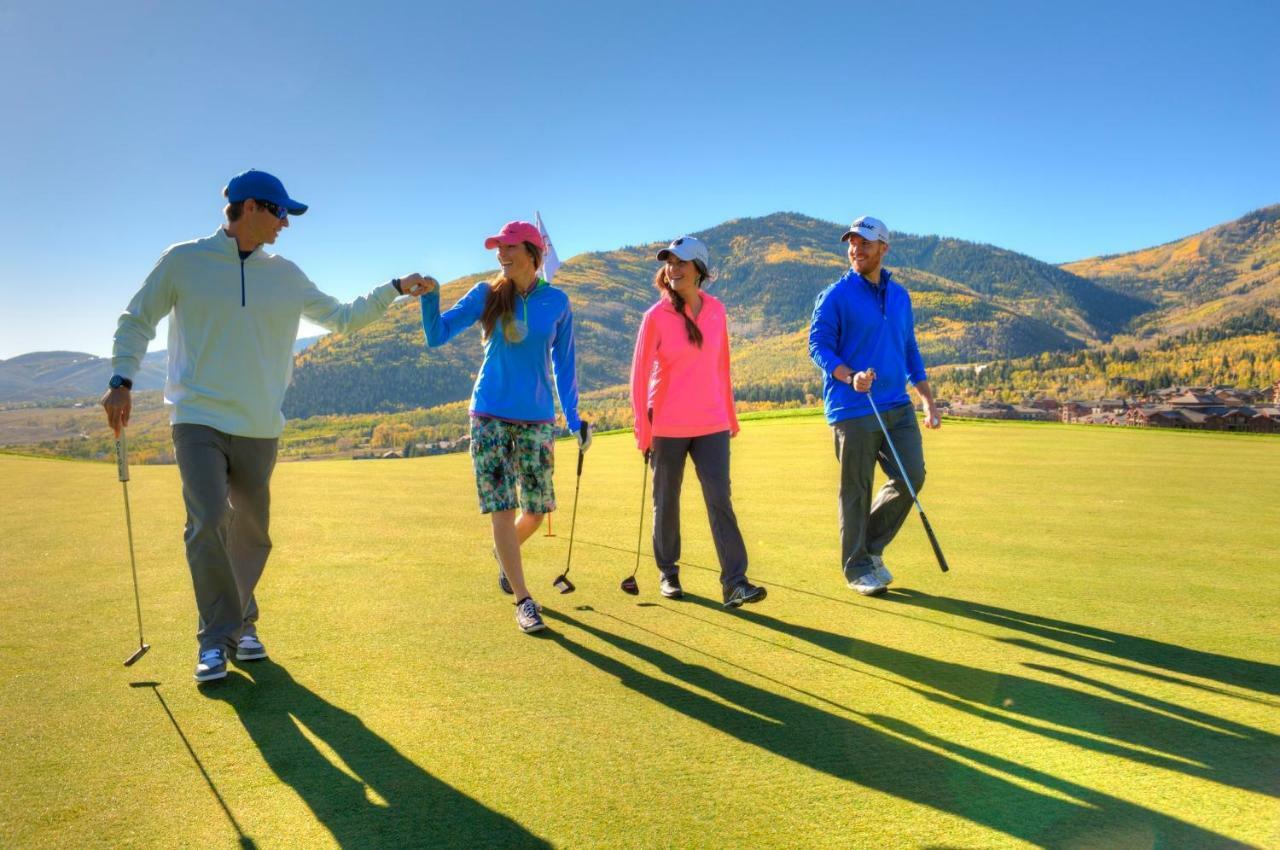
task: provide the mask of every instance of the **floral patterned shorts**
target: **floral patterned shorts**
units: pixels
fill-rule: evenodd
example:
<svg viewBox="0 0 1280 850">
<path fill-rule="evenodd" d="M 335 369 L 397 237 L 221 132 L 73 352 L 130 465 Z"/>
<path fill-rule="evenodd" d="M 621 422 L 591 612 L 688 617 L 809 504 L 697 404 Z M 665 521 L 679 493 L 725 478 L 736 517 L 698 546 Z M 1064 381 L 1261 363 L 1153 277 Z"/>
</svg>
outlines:
<svg viewBox="0 0 1280 850">
<path fill-rule="evenodd" d="M 471 419 L 471 452 L 481 512 L 486 513 L 522 508 L 525 513 L 549 513 L 555 510 L 555 499 L 552 478 L 554 467 L 554 427 L 552 423 L 515 423 L 489 417 L 473 415 Z"/>
</svg>

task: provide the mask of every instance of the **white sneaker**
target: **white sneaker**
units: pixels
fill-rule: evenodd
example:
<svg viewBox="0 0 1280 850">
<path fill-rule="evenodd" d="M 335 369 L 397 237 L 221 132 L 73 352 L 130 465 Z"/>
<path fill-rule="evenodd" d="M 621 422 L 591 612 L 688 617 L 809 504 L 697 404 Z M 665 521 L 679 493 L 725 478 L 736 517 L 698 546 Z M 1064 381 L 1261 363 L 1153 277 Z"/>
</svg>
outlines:
<svg viewBox="0 0 1280 850">
<path fill-rule="evenodd" d="M 887 586 L 893 583 L 894 577 L 885 565 L 883 557 L 879 555 L 868 555 L 873 563 L 873 574 L 883 585 Z"/>
<path fill-rule="evenodd" d="M 874 569 L 848 582 L 849 587 L 864 596 L 879 596 L 887 592 L 887 585 L 881 582 Z"/>
<path fill-rule="evenodd" d="M 245 661 L 258 660 L 268 657 L 264 646 L 256 635 L 245 634 L 238 640 L 236 655 L 236 661 Z"/>
<path fill-rule="evenodd" d="M 539 613 L 541 607 L 531 598 L 527 597 L 516 604 L 515 618 L 518 626 L 524 633 L 531 633 L 543 630 L 545 625 Z"/>
<path fill-rule="evenodd" d="M 221 647 L 214 647 L 201 650 L 198 657 L 198 662 L 195 669 L 194 676 L 195 681 L 199 683 L 221 679 L 227 677 L 226 652 Z"/>
</svg>

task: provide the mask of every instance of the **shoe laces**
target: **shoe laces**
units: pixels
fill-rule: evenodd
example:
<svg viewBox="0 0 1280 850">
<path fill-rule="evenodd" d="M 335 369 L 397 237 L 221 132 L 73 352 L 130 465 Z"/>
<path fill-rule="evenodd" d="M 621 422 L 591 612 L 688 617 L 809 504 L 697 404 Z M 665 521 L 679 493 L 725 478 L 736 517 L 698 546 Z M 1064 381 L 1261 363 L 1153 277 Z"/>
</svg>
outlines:
<svg viewBox="0 0 1280 850">
<path fill-rule="evenodd" d="M 199 658 L 200 663 L 212 666 L 222 662 L 223 650 L 216 648 L 201 651 Z"/>
</svg>

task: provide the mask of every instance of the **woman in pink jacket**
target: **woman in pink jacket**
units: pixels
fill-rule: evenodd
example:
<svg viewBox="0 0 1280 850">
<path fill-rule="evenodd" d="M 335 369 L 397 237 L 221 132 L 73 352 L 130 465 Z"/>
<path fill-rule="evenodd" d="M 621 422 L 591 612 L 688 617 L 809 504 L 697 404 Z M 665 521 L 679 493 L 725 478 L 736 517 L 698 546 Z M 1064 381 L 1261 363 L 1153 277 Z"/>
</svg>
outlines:
<svg viewBox="0 0 1280 850">
<path fill-rule="evenodd" d="M 660 591 L 665 598 L 679 599 L 683 594 L 677 569 L 681 550 L 679 502 L 686 457 L 692 457 L 702 489 L 721 570 L 722 591 L 725 608 L 764 600 L 767 591 L 746 581 L 747 555 L 731 501 L 729 473 L 730 438 L 739 432 L 730 379 L 726 313 L 722 302 L 700 290 L 708 275 L 709 257 L 705 244 L 688 235 L 676 240 L 656 255 L 664 263 L 653 279 L 662 297 L 642 318 L 632 365 L 632 399 L 638 448 L 648 456 L 653 469 L 653 548 L 661 576 Z"/>
</svg>

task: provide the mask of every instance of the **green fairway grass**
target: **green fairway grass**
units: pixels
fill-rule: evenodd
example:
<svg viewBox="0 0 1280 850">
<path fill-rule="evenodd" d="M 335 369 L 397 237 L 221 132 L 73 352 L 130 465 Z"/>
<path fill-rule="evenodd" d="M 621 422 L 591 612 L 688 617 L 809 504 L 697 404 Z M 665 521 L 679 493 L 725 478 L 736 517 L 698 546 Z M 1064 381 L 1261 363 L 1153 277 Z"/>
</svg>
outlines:
<svg viewBox="0 0 1280 850">
<path fill-rule="evenodd" d="M 921 494 L 952 570 L 942 575 L 914 514 L 885 556 L 897 579 L 888 597 L 866 600 L 845 587 L 838 564 L 837 463 L 821 416 L 788 416 L 747 421 L 733 445 L 734 500 L 751 558 L 750 577 L 770 590 L 765 602 L 729 613 L 720 608 L 715 554 L 692 466 L 684 481 L 684 601 L 661 599 L 646 530 L 636 598 L 617 589 L 634 565 L 642 466 L 630 435 L 599 437 L 585 460 L 571 574 L 578 592 L 562 597 L 549 586 L 565 564 L 574 488 L 572 442 L 560 442 L 554 537 L 536 536 L 526 545 L 526 570 L 550 628 L 538 637 L 518 633 L 509 597 L 500 594 L 467 456 L 280 464 L 273 479 L 273 554 L 258 593 L 270 661 L 233 665 L 228 680 L 198 689 L 193 683 L 195 610 L 183 553 L 181 492 L 176 467 L 134 467 L 129 485 L 145 633 L 152 650 L 132 669 L 120 664 L 138 645 L 121 488 L 112 465 L 1 456 L 0 847 L 104 847 L 952 847 L 1193 848 L 1280 846 L 1280 507 L 1280 439 L 1037 424 L 949 422 L 924 437 L 929 480 Z"/>
</svg>

